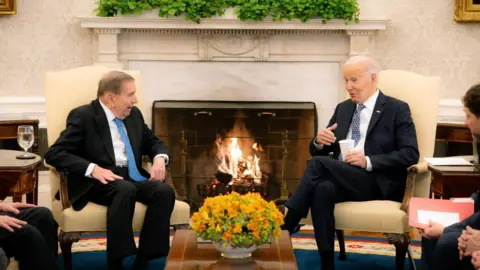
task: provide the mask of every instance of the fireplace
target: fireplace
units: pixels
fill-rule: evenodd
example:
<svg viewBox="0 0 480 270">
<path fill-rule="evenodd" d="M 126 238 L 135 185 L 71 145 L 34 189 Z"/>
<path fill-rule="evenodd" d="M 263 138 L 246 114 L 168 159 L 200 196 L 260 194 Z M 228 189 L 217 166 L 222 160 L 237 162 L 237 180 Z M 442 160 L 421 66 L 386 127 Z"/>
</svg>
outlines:
<svg viewBox="0 0 480 270">
<path fill-rule="evenodd" d="M 258 192 L 268 200 L 275 200 L 280 204 L 288 198 L 288 194 L 294 191 L 305 168 L 309 153 L 309 143 L 315 134 L 317 118 L 315 102 L 282 102 L 184 101 L 166 100 L 164 101 L 154 101 L 152 109 L 152 128 L 156 136 L 168 144 L 171 161 L 170 171 L 174 184 L 183 200 L 190 202 L 193 206 L 201 204 L 204 198 L 233 191 L 244 193 L 250 191 Z"/>
</svg>

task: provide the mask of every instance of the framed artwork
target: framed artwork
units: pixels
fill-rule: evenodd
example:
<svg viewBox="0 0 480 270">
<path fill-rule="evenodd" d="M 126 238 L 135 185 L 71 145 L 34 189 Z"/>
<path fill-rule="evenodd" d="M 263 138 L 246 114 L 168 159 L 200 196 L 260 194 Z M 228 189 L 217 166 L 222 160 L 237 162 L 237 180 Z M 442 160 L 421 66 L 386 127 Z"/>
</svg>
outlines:
<svg viewBox="0 0 480 270">
<path fill-rule="evenodd" d="M 0 15 L 12 15 L 16 14 L 16 0 L 0 0 Z"/>
<path fill-rule="evenodd" d="M 454 0 L 455 2 L 455 12 L 454 17 L 455 21 L 460 22 L 480 22 L 480 0 Z"/>
</svg>

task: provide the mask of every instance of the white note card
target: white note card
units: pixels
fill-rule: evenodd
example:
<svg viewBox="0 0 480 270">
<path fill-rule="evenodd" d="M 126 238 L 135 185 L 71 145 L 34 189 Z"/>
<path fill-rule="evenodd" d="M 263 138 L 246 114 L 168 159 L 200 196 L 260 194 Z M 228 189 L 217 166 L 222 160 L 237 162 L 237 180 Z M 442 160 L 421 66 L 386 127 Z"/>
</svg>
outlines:
<svg viewBox="0 0 480 270">
<path fill-rule="evenodd" d="M 449 226 L 460 221 L 460 217 L 459 213 L 449 212 L 443 212 L 424 210 L 418 210 L 418 223 L 428 225 L 430 220 L 437 222 L 441 224 L 445 227 Z"/>
<path fill-rule="evenodd" d="M 441 157 L 439 158 L 424 158 L 430 165 L 437 166 L 472 166 L 474 165 L 465 159 L 460 157 Z"/>
</svg>

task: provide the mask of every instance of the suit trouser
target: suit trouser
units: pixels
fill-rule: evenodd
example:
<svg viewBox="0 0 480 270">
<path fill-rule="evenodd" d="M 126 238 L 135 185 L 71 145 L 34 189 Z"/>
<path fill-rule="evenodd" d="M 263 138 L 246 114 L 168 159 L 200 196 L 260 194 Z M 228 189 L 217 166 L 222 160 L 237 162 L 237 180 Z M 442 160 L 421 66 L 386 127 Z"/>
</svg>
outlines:
<svg viewBox="0 0 480 270">
<path fill-rule="evenodd" d="M 0 212 L 0 215 L 7 215 L 28 222 L 20 228 L 14 228 L 14 233 L 0 227 L 0 245 L 4 250 L 7 256 L 13 256 L 18 260 L 20 269 L 28 269 L 51 270 L 60 269 L 57 263 L 58 251 L 58 226 L 54 219 L 50 209 L 43 207 L 35 207 L 21 210 L 19 214 L 14 214 L 10 212 Z"/>
<path fill-rule="evenodd" d="M 335 226 L 334 211 L 335 203 L 346 201 L 363 201 L 381 199 L 381 193 L 379 189 L 372 173 L 368 172 L 364 169 L 350 165 L 338 160 L 322 156 L 316 156 L 311 159 L 295 192 L 285 205 L 291 210 L 293 210 L 301 216 L 306 217 L 310 209 L 312 218 L 315 236 L 319 252 L 330 251 L 334 251 L 334 242 Z M 286 224 L 288 229 L 288 227 L 297 224 Z"/>
<path fill-rule="evenodd" d="M 109 261 L 113 261 L 137 254 L 132 227 L 132 221 L 134 214 L 136 200 L 147 206 L 142 229 L 140 235 L 138 252 L 150 259 L 168 255 L 169 249 L 170 219 L 175 202 L 175 196 L 173 188 L 167 184 L 161 181 L 150 181 L 150 180 L 138 182 L 131 180 L 117 180 L 107 183 L 109 184 L 96 183 L 87 194 L 90 201 L 98 204 L 107 206 L 107 257 Z M 128 172 L 114 172 L 127 179 Z"/>
<path fill-rule="evenodd" d="M 480 212 L 473 213 L 473 215 L 461 222 L 457 223 L 445 228 L 444 232 L 438 240 L 422 238 L 422 258 L 421 256 L 422 265 L 421 270 L 435 270 L 460 269 L 458 270 L 474 269 L 471 263 L 471 257 L 467 257 L 459 261 L 458 239 L 467 225 L 475 229 L 480 229 Z"/>
</svg>

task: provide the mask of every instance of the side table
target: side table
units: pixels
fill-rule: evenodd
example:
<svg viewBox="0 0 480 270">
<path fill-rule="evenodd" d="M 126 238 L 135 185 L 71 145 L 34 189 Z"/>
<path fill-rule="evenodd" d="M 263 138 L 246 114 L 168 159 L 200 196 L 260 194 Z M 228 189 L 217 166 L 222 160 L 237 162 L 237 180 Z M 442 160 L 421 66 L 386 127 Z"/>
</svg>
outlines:
<svg viewBox="0 0 480 270">
<path fill-rule="evenodd" d="M 23 194 L 26 194 L 27 199 L 27 203 L 38 204 L 38 170 L 41 163 L 41 156 L 34 154 L 35 158 L 33 159 L 16 159 L 16 156 L 22 154 L 22 151 L 10 150 L 0 150 L 0 200 L 4 200 L 8 196 L 12 196 L 14 202 L 21 202 Z"/>
<path fill-rule="evenodd" d="M 453 197 L 469 197 L 480 188 L 480 173 L 479 169 L 472 166 L 435 166 L 429 165 L 428 167 L 432 174 L 431 190 L 433 198 L 449 199 Z"/>
</svg>

